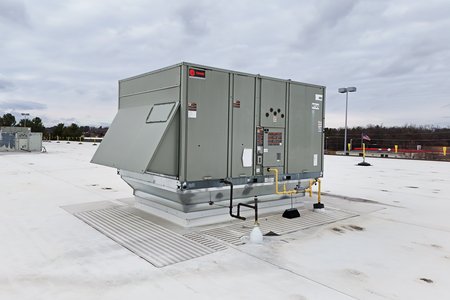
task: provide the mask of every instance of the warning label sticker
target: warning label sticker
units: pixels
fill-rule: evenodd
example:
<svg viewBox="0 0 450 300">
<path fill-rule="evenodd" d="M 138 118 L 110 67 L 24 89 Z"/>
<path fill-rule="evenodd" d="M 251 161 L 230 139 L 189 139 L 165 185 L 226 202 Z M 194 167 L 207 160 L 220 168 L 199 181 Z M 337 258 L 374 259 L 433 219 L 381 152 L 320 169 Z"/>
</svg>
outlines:
<svg viewBox="0 0 450 300">
<path fill-rule="evenodd" d="M 312 105 L 312 110 L 319 110 L 320 108 L 320 103 L 317 103 L 313 102 Z"/>
<path fill-rule="evenodd" d="M 195 111 L 188 111 L 188 118 L 196 118 L 197 116 L 197 112 Z"/>
<path fill-rule="evenodd" d="M 319 94 L 315 94 L 315 100 L 318 101 L 323 101 L 323 95 Z"/>
<path fill-rule="evenodd" d="M 197 104 L 194 102 L 189 102 L 188 105 L 188 118 L 196 118 L 197 116 Z"/>
</svg>

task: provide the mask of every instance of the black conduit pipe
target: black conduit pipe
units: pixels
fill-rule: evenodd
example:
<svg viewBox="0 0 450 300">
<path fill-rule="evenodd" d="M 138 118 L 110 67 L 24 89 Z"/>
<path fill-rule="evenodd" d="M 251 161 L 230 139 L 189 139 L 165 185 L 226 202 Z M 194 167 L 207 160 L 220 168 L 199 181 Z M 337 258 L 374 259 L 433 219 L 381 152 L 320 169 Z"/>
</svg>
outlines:
<svg viewBox="0 0 450 300">
<path fill-rule="evenodd" d="M 229 209 L 229 213 L 231 217 L 237 218 L 241 220 L 246 220 L 246 218 L 239 215 L 239 213 L 238 211 L 238 215 L 234 215 L 233 212 L 233 183 L 230 181 L 225 179 L 221 179 L 220 182 L 230 186 L 230 200 Z"/>
<path fill-rule="evenodd" d="M 240 214 L 240 210 L 241 206 L 247 207 L 255 210 L 255 222 L 257 225 L 258 221 L 258 200 L 256 195 L 254 198 L 254 205 L 247 204 L 243 203 L 238 203 L 237 210 L 237 215 L 233 214 L 233 183 L 230 181 L 225 179 L 221 179 L 220 182 L 230 186 L 230 196 L 229 213 L 231 217 L 237 218 L 241 220 L 246 220 L 246 218 L 241 216 Z"/>
<path fill-rule="evenodd" d="M 258 224 L 258 201 L 257 196 L 254 196 L 254 205 L 247 204 L 243 203 L 240 203 L 239 202 L 237 212 L 238 210 L 238 216 L 240 216 L 240 207 L 242 206 L 247 207 L 253 209 L 254 209 L 255 213 L 255 223 Z"/>
</svg>

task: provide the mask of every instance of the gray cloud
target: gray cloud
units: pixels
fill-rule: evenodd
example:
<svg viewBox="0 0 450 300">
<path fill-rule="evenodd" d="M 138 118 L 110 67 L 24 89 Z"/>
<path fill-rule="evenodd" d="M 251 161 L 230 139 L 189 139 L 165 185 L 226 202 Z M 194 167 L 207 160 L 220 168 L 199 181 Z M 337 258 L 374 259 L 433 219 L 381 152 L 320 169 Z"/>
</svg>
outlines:
<svg viewBox="0 0 450 300">
<path fill-rule="evenodd" d="M 322 46 L 321 42 L 330 37 L 330 35 L 336 33 L 336 27 L 347 18 L 352 13 L 353 9 L 358 2 L 355 0 L 344 0 L 340 1 L 317 1 L 308 16 L 298 19 L 300 29 L 298 35 L 298 39 L 294 45 L 295 48 L 299 47 L 304 48 L 314 48 L 317 46 Z"/>
<path fill-rule="evenodd" d="M 448 104 L 450 69 L 450 18 L 450 3 L 446 0 L 431 0 L 426 2 L 402 0 L 358 1 L 354 0 L 286 1 L 198 1 L 132 0 L 125 5 L 120 0 L 100 1 L 77 0 L 57 1 L 44 0 L 23 2 L 0 0 L 0 32 L 2 39 L 0 51 L 0 109 L 31 109 L 49 125 L 74 121 L 89 125 L 111 122 L 117 109 L 117 80 L 183 61 L 189 61 L 220 67 L 319 84 L 327 85 L 326 126 L 343 126 L 344 107 L 342 95 L 336 92 L 339 87 L 354 85 L 358 87 L 358 92 L 350 95 L 349 126 L 382 123 L 386 125 L 401 125 L 408 123 L 448 125 L 448 111 L 441 108 Z M 11 98 L 42 105 L 5 108 L 1 103 L 16 104 Z"/>
<path fill-rule="evenodd" d="M 42 110 L 47 109 L 47 105 L 42 103 L 30 101 L 25 101 L 16 100 L 12 101 L 1 101 L 0 104 L 0 109 L 4 110 L 5 111 L 11 110 L 12 111 L 18 111 L 23 110 L 21 111 L 30 110 Z"/>
<path fill-rule="evenodd" d="M 22 1 L 0 0 L 0 22 L 13 23 L 17 24 L 21 26 L 27 26 L 29 21 L 27 13 L 25 7 L 24 3 Z"/>
<path fill-rule="evenodd" d="M 0 79 L 0 90 L 3 90 L 10 89 L 14 86 L 12 82 L 5 80 Z"/>
<path fill-rule="evenodd" d="M 178 14 L 180 18 L 182 27 L 186 34 L 190 36 L 194 36 L 197 38 L 201 38 L 209 32 L 208 28 L 207 17 L 211 12 L 208 6 L 204 4 L 198 4 L 192 5 L 192 2 L 190 5 L 186 4 L 178 10 Z M 214 3 L 208 2 L 212 4 Z"/>
</svg>

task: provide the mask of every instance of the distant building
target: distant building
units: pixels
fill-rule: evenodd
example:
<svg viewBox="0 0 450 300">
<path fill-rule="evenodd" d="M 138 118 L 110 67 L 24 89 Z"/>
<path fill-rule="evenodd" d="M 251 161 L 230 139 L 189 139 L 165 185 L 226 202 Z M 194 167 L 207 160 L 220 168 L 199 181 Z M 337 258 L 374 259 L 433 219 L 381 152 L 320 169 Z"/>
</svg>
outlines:
<svg viewBox="0 0 450 300">
<path fill-rule="evenodd" d="M 29 151 L 27 152 L 36 151 L 41 151 L 42 147 L 42 133 L 38 132 L 31 132 L 31 128 L 27 127 L 0 127 L 0 151 L 6 152 L 11 151 Z"/>
</svg>

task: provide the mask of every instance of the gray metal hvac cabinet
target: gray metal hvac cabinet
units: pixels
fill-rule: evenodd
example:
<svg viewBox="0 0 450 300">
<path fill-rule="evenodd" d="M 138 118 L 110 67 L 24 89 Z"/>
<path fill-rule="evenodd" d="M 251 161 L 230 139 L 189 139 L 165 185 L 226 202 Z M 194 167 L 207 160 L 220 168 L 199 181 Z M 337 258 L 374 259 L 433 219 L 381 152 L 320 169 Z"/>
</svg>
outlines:
<svg viewBox="0 0 450 300">
<path fill-rule="evenodd" d="M 301 185 L 303 181 L 323 176 L 323 134 L 325 87 L 321 86 L 220 69 L 189 63 L 183 63 L 119 81 L 119 110 L 111 126 L 91 162 L 118 169 L 123 179 L 133 187 L 135 196 L 140 203 L 186 220 L 209 216 L 216 206 L 208 204 L 227 201 L 228 189 L 221 183 L 221 179 L 231 180 L 235 186 L 234 197 L 244 200 L 257 195 L 269 206 L 279 205 L 286 196 L 274 195 L 273 173 L 268 172 L 267 168 L 277 168 L 280 173 L 279 180 L 290 188 Z"/>
<path fill-rule="evenodd" d="M 42 133 L 38 132 L 31 132 L 31 128 L 27 127 L 0 127 L 0 151 L 21 151 L 34 152 L 42 150 Z"/>
</svg>

